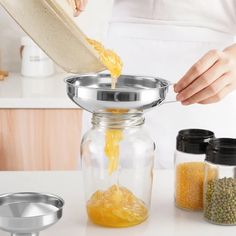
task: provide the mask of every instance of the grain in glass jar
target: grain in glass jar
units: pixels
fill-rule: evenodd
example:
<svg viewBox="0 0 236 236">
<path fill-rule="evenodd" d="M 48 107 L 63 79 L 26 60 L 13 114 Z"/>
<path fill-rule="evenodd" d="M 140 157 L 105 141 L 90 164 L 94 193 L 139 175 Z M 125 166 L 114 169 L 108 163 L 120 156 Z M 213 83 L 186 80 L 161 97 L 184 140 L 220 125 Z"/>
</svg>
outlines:
<svg viewBox="0 0 236 236">
<path fill-rule="evenodd" d="M 207 146 L 205 175 L 206 177 L 204 183 L 204 217 L 207 221 L 215 224 L 224 225 L 236 225 L 236 139 L 223 138 L 219 139 L 215 139 L 210 141 L 208 147 Z M 209 178 L 209 177 L 213 171 L 215 173 L 214 178 Z"/>
<path fill-rule="evenodd" d="M 179 208 L 189 210 L 197 211 L 203 209 L 203 193 L 204 171 L 204 163 L 207 144 L 214 136 L 213 132 L 207 130 L 197 129 L 188 129 L 179 131 L 177 138 L 177 142 L 175 156 L 175 205 Z M 209 173 L 209 178 L 213 178 L 212 177 Z"/>
</svg>

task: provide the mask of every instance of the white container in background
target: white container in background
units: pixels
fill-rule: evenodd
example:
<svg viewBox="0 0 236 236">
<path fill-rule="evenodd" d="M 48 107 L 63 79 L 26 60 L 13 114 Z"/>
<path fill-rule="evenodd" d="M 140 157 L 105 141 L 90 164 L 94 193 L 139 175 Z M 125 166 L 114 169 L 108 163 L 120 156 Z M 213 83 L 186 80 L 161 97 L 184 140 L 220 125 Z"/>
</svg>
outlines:
<svg viewBox="0 0 236 236">
<path fill-rule="evenodd" d="M 22 75 L 28 77 L 45 77 L 53 75 L 55 71 L 54 64 L 52 60 L 44 53 L 30 37 L 26 36 L 21 38 L 21 57 L 22 55 L 21 73 Z"/>
</svg>

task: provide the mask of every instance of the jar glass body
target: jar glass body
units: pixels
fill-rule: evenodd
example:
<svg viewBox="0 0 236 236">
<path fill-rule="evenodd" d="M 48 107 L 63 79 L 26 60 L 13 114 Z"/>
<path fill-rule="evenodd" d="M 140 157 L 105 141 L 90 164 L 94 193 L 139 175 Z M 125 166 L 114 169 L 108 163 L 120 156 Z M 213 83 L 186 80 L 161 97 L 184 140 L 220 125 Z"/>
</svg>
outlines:
<svg viewBox="0 0 236 236">
<path fill-rule="evenodd" d="M 204 172 L 204 166 L 205 154 L 195 154 L 187 153 L 176 150 L 175 155 L 175 203 L 178 208 L 189 210 L 198 211 L 203 209 L 203 194 Z"/>
<path fill-rule="evenodd" d="M 236 225 L 236 166 L 231 166 L 215 164 L 206 161 L 205 173 L 204 190 L 204 218 L 208 221 L 215 224 L 226 225 Z"/>
<path fill-rule="evenodd" d="M 82 167 L 84 175 L 84 182 L 87 206 L 88 217 L 95 223 L 100 225 L 112 227 L 125 227 L 134 225 L 143 222 L 148 216 L 148 212 L 150 205 L 152 185 L 152 176 L 154 157 L 154 144 L 152 140 L 146 132 L 142 124 L 142 116 L 121 118 L 109 117 L 108 120 L 105 114 L 94 118 L 96 121 L 92 128 L 84 135 L 81 147 Z M 107 156 L 105 148 L 113 147 L 114 156 Z M 109 138 L 113 138 L 119 136 L 118 140 L 112 142 L 108 144 Z M 126 119 L 132 119 L 127 126 Z M 118 157 L 115 161 L 115 156 Z"/>
</svg>

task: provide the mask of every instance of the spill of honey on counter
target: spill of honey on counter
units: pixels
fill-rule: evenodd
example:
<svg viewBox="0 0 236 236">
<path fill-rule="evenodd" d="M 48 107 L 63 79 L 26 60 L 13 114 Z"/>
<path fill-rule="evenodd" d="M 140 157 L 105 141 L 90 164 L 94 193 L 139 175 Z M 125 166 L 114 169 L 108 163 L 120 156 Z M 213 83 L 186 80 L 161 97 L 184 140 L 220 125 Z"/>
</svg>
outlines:
<svg viewBox="0 0 236 236">
<path fill-rule="evenodd" d="M 138 198 L 130 191 L 127 188 L 115 185 L 114 185 L 105 191 L 97 191 L 92 195 L 90 199 L 87 203 L 87 209 L 88 215 L 92 222 L 96 224 L 108 227 L 126 227 L 136 225 L 141 223 L 147 219 L 148 215 L 148 210 L 143 201 Z"/>
<path fill-rule="evenodd" d="M 119 76 L 120 76 L 122 72 L 123 64 L 120 57 L 113 51 L 109 49 L 104 48 L 104 46 L 99 42 L 95 40 L 87 38 L 87 40 L 89 43 L 98 53 L 102 62 L 110 72 L 111 73 L 112 81 L 112 89 L 115 89 L 117 80 Z"/>
</svg>

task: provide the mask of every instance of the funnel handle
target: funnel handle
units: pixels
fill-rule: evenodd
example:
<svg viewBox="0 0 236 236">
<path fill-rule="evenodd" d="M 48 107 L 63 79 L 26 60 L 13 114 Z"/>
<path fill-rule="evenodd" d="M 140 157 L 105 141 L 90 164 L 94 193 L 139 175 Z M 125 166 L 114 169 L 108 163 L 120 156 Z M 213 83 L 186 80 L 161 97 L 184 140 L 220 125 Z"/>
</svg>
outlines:
<svg viewBox="0 0 236 236">
<path fill-rule="evenodd" d="M 168 88 L 167 94 L 165 100 L 161 103 L 164 104 L 173 103 L 178 102 L 176 99 L 176 93 L 174 91 L 174 83 L 169 83 Z"/>
<path fill-rule="evenodd" d="M 37 233 L 12 233 L 11 236 L 39 236 L 39 235 L 38 231 Z"/>
</svg>

